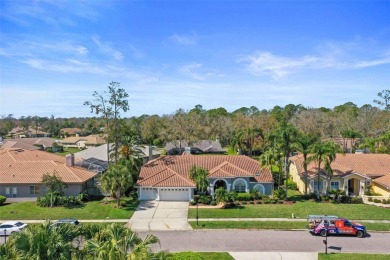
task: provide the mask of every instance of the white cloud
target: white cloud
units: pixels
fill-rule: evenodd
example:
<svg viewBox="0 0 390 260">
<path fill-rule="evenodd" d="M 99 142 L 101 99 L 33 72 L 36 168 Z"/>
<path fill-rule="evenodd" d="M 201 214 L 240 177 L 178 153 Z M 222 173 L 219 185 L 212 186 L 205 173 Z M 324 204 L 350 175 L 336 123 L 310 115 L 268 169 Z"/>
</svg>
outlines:
<svg viewBox="0 0 390 260">
<path fill-rule="evenodd" d="M 222 76 L 215 71 L 217 70 L 209 69 L 202 66 L 204 65 L 197 63 L 191 63 L 183 66 L 179 68 L 179 72 L 180 72 L 189 77 L 193 79 L 202 81 L 210 77 L 215 76 Z"/>
<path fill-rule="evenodd" d="M 101 42 L 97 36 L 93 36 L 95 37 L 92 37 L 93 42 L 99 47 L 100 51 L 107 54 L 111 56 L 115 59 L 117 60 L 121 60 L 124 58 L 123 54 L 119 51 L 115 50 L 111 45 L 110 43 L 105 43 Z"/>
<path fill-rule="evenodd" d="M 193 33 L 192 35 L 185 35 L 175 34 L 170 37 L 174 42 L 180 45 L 196 45 L 198 41 L 198 39 L 197 35 Z"/>
<path fill-rule="evenodd" d="M 355 58 L 354 56 L 345 54 L 341 48 L 333 48 L 332 51 L 326 53 L 324 52 L 320 55 L 307 55 L 300 57 L 288 57 L 278 56 L 268 52 L 256 52 L 252 55 L 248 55 L 242 58 L 238 59 L 238 62 L 243 63 L 247 71 L 256 76 L 267 75 L 271 76 L 274 79 L 279 79 L 287 76 L 290 74 L 300 70 L 317 69 L 360 69 L 377 66 L 390 64 L 390 53 L 383 53 L 380 57 L 370 58 L 372 59 Z"/>
</svg>

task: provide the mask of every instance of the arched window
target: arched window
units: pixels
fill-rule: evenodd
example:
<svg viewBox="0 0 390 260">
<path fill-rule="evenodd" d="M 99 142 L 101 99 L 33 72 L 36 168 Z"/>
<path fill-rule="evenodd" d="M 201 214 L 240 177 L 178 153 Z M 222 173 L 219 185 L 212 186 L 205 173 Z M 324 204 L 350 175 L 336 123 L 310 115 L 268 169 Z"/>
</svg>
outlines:
<svg viewBox="0 0 390 260">
<path fill-rule="evenodd" d="M 265 194 L 264 186 L 262 184 L 259 184 L 255 185 L 253 189 L 261 193 L 261 194 Z"/>
<path fill-rule="evenodd" d="M 246 182 L 244 180 L 240 179 L 239 179 L 234 182 L 234 189 L 237 193 L 241 193 L 246 192 Z"/>
</svg>

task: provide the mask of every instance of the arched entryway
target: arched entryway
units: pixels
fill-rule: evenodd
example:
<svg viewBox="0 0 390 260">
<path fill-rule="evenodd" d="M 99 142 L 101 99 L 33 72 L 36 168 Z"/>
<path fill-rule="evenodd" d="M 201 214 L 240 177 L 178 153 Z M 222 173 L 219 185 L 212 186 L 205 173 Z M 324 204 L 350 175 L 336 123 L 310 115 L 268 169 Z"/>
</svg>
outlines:
<svg viewBox="0 0 390 260">
<path fill-rule="evenodd" d="M 214 184 L 214 192 L 219 188 L 223 188 L 227 190 L 227 185 L 226 181 L 222 180 L 217 180 Z"/>
</svg>

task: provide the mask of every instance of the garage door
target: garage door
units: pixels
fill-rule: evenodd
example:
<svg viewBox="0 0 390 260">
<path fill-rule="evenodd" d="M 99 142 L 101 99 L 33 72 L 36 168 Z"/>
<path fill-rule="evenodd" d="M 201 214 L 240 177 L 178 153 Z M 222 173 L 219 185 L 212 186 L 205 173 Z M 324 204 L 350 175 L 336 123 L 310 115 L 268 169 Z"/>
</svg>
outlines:
<svg viewBox="0 0 390 260">
<path fill-rule="evenodd" d="M 157 197 L 157 189 L 155 188 L 139 188 L 141 189 L 140 193 L 141 191 L 141 198 L 139 199 L 144 200 L 155 200 Z"/>
<path fill-rule="evenodd" d="M 189 188 L 162 188 L 159 193 L 160 195 L 160 200 L 165 201 L 189 201 Z"/>
</svg>

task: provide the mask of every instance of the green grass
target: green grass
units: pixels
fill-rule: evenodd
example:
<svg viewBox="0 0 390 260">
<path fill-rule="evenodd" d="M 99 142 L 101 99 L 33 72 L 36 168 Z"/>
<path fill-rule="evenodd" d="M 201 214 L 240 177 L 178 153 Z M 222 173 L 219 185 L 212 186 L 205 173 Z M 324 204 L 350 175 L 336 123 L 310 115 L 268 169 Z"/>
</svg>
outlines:
<svg viewBox="0 0 390 260">
<path fill-rule="evenodd" d="M 195 221 L 189 221 L 190 225 L 195 229 L 281 229 L 285 230 L 296 229 L 306 229 L 306 222 L 269 221 L 199 221 L 199 225 L 197 226 Z M 367 227 L 368 232 L 373 231 L 390 231 L 390 223 L 360 223 Z"/>
<path fill-rule="evenodd" d="M 7 219 L 12 220 L 23 220 L 54 219 L 68 218 L 85 219 L 104 219 L 108 218 L 113 219 L 127 219 L 131 217 L 139 202 L 134 202 L 125 207 L 119 208 L 115 208 L 116 203 L 112 202 L 104 204 L 99 201 L 86 202 L 87 203 L 80 207 L 70 208 L 58 207 L 50 208 L 40 207 L 35 204 L 35 202 L 25 202 L 6 204 L 0 207 L 0 219 L 5 220 Z"/>
<path fill-rule="evenodd" d="M 79 152 L 82 151 L 78 148 L 71 147 L 67 148 L 64 148 L 62 152 L 58 152 L 54 153 L 57 155 L 64 156 L 67 154 L 70 154 Z"/>
<path fill-rule="evenodd" d="M 177 253 L 172 253 L 172 256 L 168 257 L 169 260 L 219 260 L 234 260 L 234 258 L 229 254 L 225 252 L 181 252 Z"/>
<path fill-rule="evenodd" d="M 369 254 L 345 253 L 333 254 L 329 254 L 319 253 L 318 255 L 318 259 L 321 260 L 333 259 L 340 260 L 385 260 L 390 259 L 390 254 Z"/>
<path fill-rule="evenodd" d="M 390 209 L 362 204 L 343 204 L 323 203 L 319 203 L 312 201 L 296 201 L 296 203 L 289 205 L 277 204 L 246 205 L 241 208 L 225 209 L 199 209 L 199 218 L 291 218 L 293 212 L 296 218 L 305 218 L 309 215 L 313 214 L 326 215 L 335 215 L 353 220 L 369 219 L 378 220 L 390 220 Z M 189 218 L 196 218 L 196 209 L 189 209 Z"/>
</svg>

